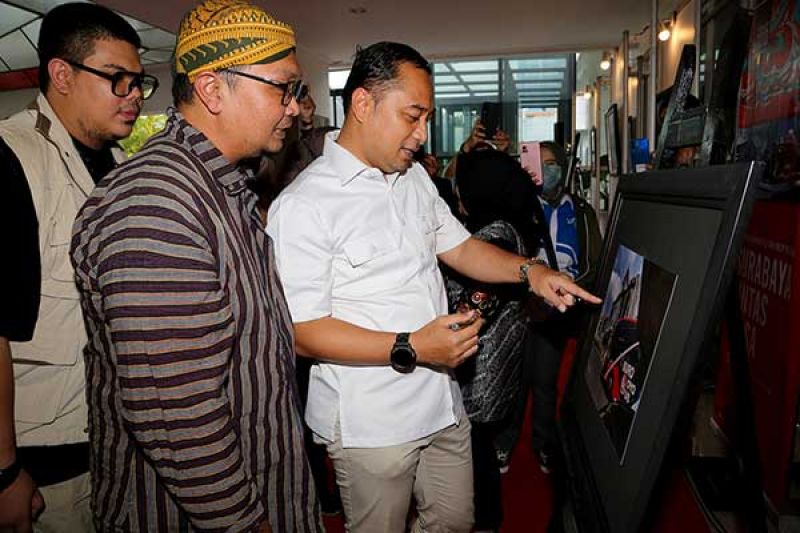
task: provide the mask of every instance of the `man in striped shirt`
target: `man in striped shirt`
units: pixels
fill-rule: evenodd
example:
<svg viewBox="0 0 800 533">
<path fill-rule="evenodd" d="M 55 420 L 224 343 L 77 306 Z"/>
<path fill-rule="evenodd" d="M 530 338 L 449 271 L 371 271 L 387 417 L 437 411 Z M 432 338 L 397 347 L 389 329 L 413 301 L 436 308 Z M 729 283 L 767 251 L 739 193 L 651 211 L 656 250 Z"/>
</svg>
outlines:
<svg viewBox="0 0 800 533">
<path fill-rule="evenodd" d="M 318 507 L 304 451 L 294 372 L 294 342 L 290 317 L 274 265 L 273 250 L 257 212 L 255 195 L 246 188 L 247 172 L 237 166 L 241 160 L 280 149 L 287 129 L 298 112 L 296 98 L 302 91 L 292 29 L 240 0 L 209 0 L 185 16 L 177 40 L 174 94 L 177 108 L 170 110 L 166 129 L 150 141 L 140 153 L 101 181 L 79 214 L 73 233 L 72 254 L 89 335 L 86 357 L 92 451 L 93 509 L 99 531 L 234 531 L 321 532 Z"/>
</svg>

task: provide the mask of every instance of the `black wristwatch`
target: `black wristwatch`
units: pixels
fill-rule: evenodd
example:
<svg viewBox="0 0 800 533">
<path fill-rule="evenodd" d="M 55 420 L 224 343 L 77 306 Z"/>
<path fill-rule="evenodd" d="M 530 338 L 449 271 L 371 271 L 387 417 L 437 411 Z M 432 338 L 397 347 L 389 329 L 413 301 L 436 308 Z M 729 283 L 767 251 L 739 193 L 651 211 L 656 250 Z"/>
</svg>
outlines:
<svg viewBox="0 0 800 533">
<path fill-rule="evenodd" d="M 409 333 L 398 333 L 390 354 L 390 360 L 392 368 L 396 371 L 402 373 L 410 373 L 415 369 L 417 360 L 417 355 L 409 341 Z"/>
<path fill-rule="evenodd" d="M 4 491 L 7 488 L 17 479 L 22 469 L 20 461 L 15 460 L 12 464 L 4 468 L 0 469 L 0 492 Z"/>
</svg>

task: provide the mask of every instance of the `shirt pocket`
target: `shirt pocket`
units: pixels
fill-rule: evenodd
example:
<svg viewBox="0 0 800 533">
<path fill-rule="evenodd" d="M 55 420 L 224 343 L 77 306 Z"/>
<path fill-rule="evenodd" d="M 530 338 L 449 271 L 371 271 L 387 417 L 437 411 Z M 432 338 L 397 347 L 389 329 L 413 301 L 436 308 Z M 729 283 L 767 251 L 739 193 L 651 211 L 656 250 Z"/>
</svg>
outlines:
<svg viewBox="0 0 800 533">
<path fill-rule="evenodd" d="M 387 230 L 379 230 L 364 236 L 348 240 L 343 246 L 342 249 L 349 264 L 354 268 L 365 266 L 397 250 L 399 247 L 398 239 Z"/>
<path fill-rule="evenodd" d="M 425 247 L 423 255 L 435 255 L 436 237 L 436 226 L 435 219 L 430 215 L 424 214 L 416 216 L 415 223 L 416 229 L 422 238 Z"/>
<path fill-rule="evenodd" d="M 56 220 L 48 244 L 42 252 L 41 264 L 44 271 L 41 289 L 43 295 L 73 300 L 78 300 L 79 296 L 75 282 L 75 272 L 70 260 L 71 224 L 68 220 Z"/>
</svg>

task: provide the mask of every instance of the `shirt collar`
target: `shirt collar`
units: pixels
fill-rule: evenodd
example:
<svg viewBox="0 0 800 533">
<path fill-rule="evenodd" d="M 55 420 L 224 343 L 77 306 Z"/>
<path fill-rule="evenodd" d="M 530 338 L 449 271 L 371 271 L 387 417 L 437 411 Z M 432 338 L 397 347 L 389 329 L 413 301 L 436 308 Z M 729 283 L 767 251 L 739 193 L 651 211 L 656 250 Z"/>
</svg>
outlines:
<svg viewBox="0 0 800 533">
<path fill-rule="evenodd" d="M 212 142 L 200 131 L 193 127 L 177 109 L 170 107 L 167 111 L 168 118 L 165 130 L 169 135 L 197 156 L 229 195 L 237 195 L 247 189 L 246 182 L 251 176 L 251 172 L 230 162 Z"/>
<path fill-rule="evenodd" d="M 559 202 L 557 206 L 554 206 L 548 202 L 540 196 L 537 196 L 542 206 L 546 206 L 552 209 L 556 210 L 562 207 L 566 204 L 573 205 L 572 199 L 569 194 L 564 194 Z"/>
<path fill-rule="evenodd" d="M 330 164 L 334 171 L 340 178 L 342 187 L 353 181 L 357 177 L 362 176 L 370 178 L 379 178 L 393 185 L 399 176 L 398 173 L 387 175 L 378 169 L 373 167 L 368 166 L 354 155 L 348 150 L 336 142 L 340 131 L 336 130 L 326 134 L 323 150 L 323 155 L 329 160 Z"/>
</svg>

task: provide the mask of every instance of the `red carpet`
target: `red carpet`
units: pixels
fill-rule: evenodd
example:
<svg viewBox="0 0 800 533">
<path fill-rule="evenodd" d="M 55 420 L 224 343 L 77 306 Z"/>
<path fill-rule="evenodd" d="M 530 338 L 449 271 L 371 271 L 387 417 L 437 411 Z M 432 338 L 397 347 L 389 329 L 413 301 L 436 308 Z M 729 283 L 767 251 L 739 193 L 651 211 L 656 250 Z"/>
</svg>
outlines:
<svg viewBox="0 0 800 533">
<path fill-rule="evenodd" d="M 509 472 L 503 476 L 504 523 L 501 529 L 501 533 L 536 533 L 545 532 L 553 512 L 554 495 L 549 475 L 542 473 L 532 452 L 530 420 L 532 402 L 529 401 L 520 440 L 512 456 Z"/>
</svg>

